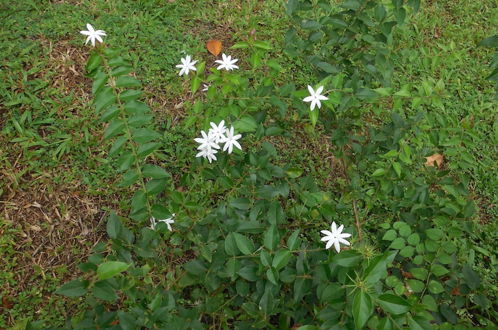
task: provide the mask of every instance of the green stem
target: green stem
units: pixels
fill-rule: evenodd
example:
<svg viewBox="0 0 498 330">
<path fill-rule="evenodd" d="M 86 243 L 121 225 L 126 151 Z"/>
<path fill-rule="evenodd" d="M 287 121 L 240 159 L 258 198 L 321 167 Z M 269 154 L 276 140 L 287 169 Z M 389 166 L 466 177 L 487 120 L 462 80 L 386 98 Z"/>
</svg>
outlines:
<svg viewBox="0 0 498 330">
<path fill-rule="evenodd" d="M 134 165 L 140 179 L 139 179 L 141 187 L 144 192 L 146 199 L 146 206 L 149 218 L 152 217 L 152 207 L 147 193 L 145 179 L 142 172 L 142 168 L 139 162 L 138 151 L 137 153 L 138 148 L 136 142 L 133 141 L 132 136 L 131 130 L 128 123 L 127 116 L 125 111 L 124 106 L 120 98 L 120 94 L 113 81 L 109 80 L 108 84 L 112 89 L 117 101 L 119 110 L 119 117 L 123 120 L 125 127 L 125 133 L 130 146 L 131 151 L 134 157 Z M 107 76 L 112 79 L 111 71 L 107 60 L 105 56 L 102 52 L 100 48 L 98 48 L 99 54 L 103 61 L 103 67 Z"/>
</svg>

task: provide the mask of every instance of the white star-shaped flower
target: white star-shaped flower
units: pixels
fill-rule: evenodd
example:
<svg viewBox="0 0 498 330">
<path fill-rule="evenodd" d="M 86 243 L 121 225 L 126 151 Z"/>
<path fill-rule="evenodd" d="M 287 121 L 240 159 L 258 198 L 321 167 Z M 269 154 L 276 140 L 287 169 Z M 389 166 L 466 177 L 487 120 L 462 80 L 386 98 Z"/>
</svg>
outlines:
<svg viewBox="0 0 498 330">
<path fill-rule="evenodd" d="M 181 69 L 179 73 L 179 76 L 186 75 L 188 75 L 190 70 L 195 71 L 196 71 L 196 67 L 194 65 L 198 62 L 197 60 L 193 61 L 192 60 L 190 55 L 188 55 L 184 58 L 181 58 L 181 60 L 182 64 L 176 65 L 176 67 Z"/>
<path fill-rule="evenodd" d="M 216 60 L 215 63 L 221 64 L 216 68 L 219 70 L 224 69 L 228 71 L 240 68 L 236 65 L 234 64 L 239 60 L 237 59 L 232 59 L 231 56 L 228 56 L 223 53 L 222 56 L 222 60 Z"/>
<path fill-rule="evenodd" d="M 347 233 L 342 233 L 344 226 L 340 225 L 338 229 L 335 222 L 333 222 L 331 226 L 331 231 L 326 230 L 322 230 L 321 233 L 327 236 L 325 236 L 320 240 L 323 241 L 327 241 L 326 245 L 326 249 L 332 248 L 332 244 L 334 246 L 338 254 L 340 251 L 340 245 L 341 243 L 348 246 L 351 244 L 344 238 L 348 238 L 352 235 Z"/>
<path fill-rule="evenodd" d="M 223 152 L 228 150 L 228 154 L 231 154 L 234 146 L 241 150 L 242 150 L 241 145 L 236 141 L 242 137 L 241 134 L 234 135 L 234 128 L 232 125 L 229 130 L 228 128 L 225 133 L 226 133 L 225 139 L 221 142 L 225 143 L 223 148 Z"/>
<path fill-rule="evenodd" d="M 201 145 L 197 148 L 198 150 L 211 149 L 211 148 L 218 149 L 220 148 L 219 144 L 216 141 L 215 136 L 209 133 L 207 135 L 205 131 L 201 131 L 202 138 L 196 138 L 193 140 Z"/>
<path fill-rule="evenodd" d="M 172 225 L 175 221 L 174 222 L 173 217 L 176 215 L 174 214 L 173 213 L 171 218 L 170 218 L 159 220 L 156 223 L 156 219 L 153 217 L 150 218 L 151 224 L 151 229 L 155 230 L 157 225 L 161 222 L 165 223 L 166 224 L 169 231 L 172 231 L 172 228 L 171 223 Z"/>
<path fill-rule="evenodd" d="M 321 95 L 322 92 L 324 88 L 325 87 L 321 86 L 315 91 L 312 87 L 312 86 L 308 85 L 307 87 L 310 94 L 311 95 L 303 99 L 304 102 L 311 102 L 310 108 L 312 112 L 314 110 L 315 106 L 318 106 L 318 108 L 321 108 L 321 100 L 328 100 L 328 97 Z"/>
<path fill-rule="evenodd" d="M 202 157 L 208 160 L 210 164 L 213 160 L 217 160 L 216 156 L 214 155 L 218 152 L 216 149 L 208 148 L 204 148 L 206 149 L 201 149 L 200 152 L 195 156 L 198 157 Z"/>
<path fill-rule="evenodd" d="M 86 26 L 88 30 L 86 31 L 80 31 L 80 33 L 87 36 L 87 38 L 85 44 L 88 44 L 89 40 L 92 44 L 92 46 L 95 46 L 95 42 L 96 40 L 100 42 L 100 43 L 104 43 L 103 42 L 102 36 L 106 36 L 106 35 L 105 31 L 101 30 L 95 30 L 92 25 L 88 24 Z"/>
<path fill-rule="evenodd" d="M 211 128 L 209 130 L 209 136 L 211 136 L 217 144 L 222 142 L 225 138 L 225 133 L 227 130 L 224 119 L 217 125 L 213 122 L 210 123 Z"/>
</svg>

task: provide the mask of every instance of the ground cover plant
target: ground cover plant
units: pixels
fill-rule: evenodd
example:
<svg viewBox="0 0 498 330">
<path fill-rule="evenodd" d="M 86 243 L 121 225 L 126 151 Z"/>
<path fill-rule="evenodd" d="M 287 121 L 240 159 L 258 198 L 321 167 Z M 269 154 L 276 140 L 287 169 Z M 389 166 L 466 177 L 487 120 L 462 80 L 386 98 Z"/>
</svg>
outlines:
<svg viewBox="0 0 498 330">
<path fill-rule="evenodd" d="M 480 46 L 497 47 L 491 29 L 497 18 L 492 0 L 478 5 L 465 1 L 439 3 L 411 1 L 314 1 L 292 0 L 271 2 L 152 1 L 88 2 L 47 2 L 42 9 L 35 1 L 1 5 L 6 24 L 13 32 L 2 32 L 2 53 L 7 54 L 0 73 L 2 102 L 2 216 L 0 224 L 2 263 L 1 327 L 32 328 L 304 328 L 493 328 L 496 322 L 496 176 L 497 114 L 492 81 L 495 67 L 492 51 Z M 476 14 L 481 18 L 481 26 L 469 24 Z M 61 17 L 72 17 L 69 24 L 60 24 Z"/>
</svg>

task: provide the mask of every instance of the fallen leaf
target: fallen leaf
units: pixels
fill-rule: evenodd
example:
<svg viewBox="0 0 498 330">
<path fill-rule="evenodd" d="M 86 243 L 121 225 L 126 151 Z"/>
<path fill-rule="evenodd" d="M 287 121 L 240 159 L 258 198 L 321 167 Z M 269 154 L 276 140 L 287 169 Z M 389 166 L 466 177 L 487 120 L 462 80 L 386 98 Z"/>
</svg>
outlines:
<svg viewBox="0 0 498 330">
<path fill-rule="evenodd" d="M 209 40 L 206 45 L 206 47 L 210 53 L 214 55 L 214 56 L 218 56 L 220 53 L 222 49 L 222 42 L 218 40 Z"/>
<path fill-rule="evenodd" d="M 6 309 L 10 309 L 13 308 L 13 303 L 7 296 L 3 296 L 5 297 L 2 297 L 2 308 Z"/>
<path fill-rule="evenodd" d="M 401 271 L 404 278 L 412 279 L 413 277 L 413 276 L 410 272 L 406 272 L 402 270 L 403 271 Z"/>
<path fill-rule="evenodd" d="M 426 159 L 425 165 L 428 166 L 435 166 L 434 163 L 436 163 L 437 168 L 441 167 L 442 164 L 444 159 L 444 156 L 440 154 L 436 153 L 431 156 L 427 157 L 425 157 Z"/>
</svg>

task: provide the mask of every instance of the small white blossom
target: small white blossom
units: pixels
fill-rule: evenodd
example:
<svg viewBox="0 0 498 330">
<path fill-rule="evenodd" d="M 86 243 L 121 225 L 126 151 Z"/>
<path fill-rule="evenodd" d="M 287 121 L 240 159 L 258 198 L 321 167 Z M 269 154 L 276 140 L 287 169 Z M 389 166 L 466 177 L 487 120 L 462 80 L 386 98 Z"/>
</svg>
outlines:
<svg viewBox="0 0 498 330">
<path fill-rule="evenodd" d="M 204 148 L 206 149 L 201 149 L 200 152 L 195 156 L 197 157 L 201 157 L 206 158 L 209 162 L 210 164 L 213 160 L 217 160 L 216 156 L 214 155 L 218 152 L 216 149 L 208 148 Z"/>
<path fill-rule="evenodd" d="M 340 245 L 341 243 L 348 246 L 351 244 L 344 238 L 348 238 L 352 235 L 347 233 L 342 233 L 344 226 L 340 225 L 338 229 L 335 222 L 333 222 L 331 226 L 331 231 L 326 230 L 322 230 L 321 233 L 327 236 L 325 236 L 320 240 L 323 241 L 327 241 L 326 245 L 326 249 L 328 249 L 334 246 L 338 254 L 340 251 Z"/>
<path fill-rule="evenodd" d="M 236 141 L 242 137 L 241 134 L 234 135 L 234 127 L 232 126 L 231 125 L 230 129 L 227 129 L 225 139 L 221 142 L 225 143 L 223 148 L 223 152 L 228 150 L 228 154 L 231 154 L 234 146 L 241 150 L 242 150 L 241 145 Z"/>
<path fill-rule="evenodd" d="M 209 130 L 209 134 L 214 140 L 217 144 L 222 142 L 225 138 L 225 133 L 227 130 L 224 119 L 217 125 L 213 122 L 210 123 L 211 128 Z"/>
<path fill-rule="evenodd" d="M 203 88 L 202 91 L 207 92 L 209 89 L 210 85 L 206 84 L 203 84 Z"/>
<path fill-rule="evenodd" d="M 196 71 L 196 67 L 194 65 L 198 62 L 197 60 L 193 61 L 192 60 L 190 55 L 188 55 L 184 58 L 181 58 L 181 60 L 182 64 L 176 65 L 176 67 L 181 69 L 179 73 L 179 76 L 186 75 L 188 75 L 190 70 L 195 71 Z"/>
<path fill-rule="evenodd" d="M 100 42 L 100 43 L 104 43 L 103 42 L 102 36 L 106 36 L 106 35 L 105 31 L 101 30 L 95 30 L 92 25 L 88 24 L 86 26 L 88 30 L 86 31 L 80 31 L 80 33 L 87 36 L 87 38 L 85 44 L 88 44 L 88 42 L 92 42 L 92 46 L 95 46 L 95 42 L 96 40 Z"/>
<path fill-rule="evenodd" d="M 215 137 L 209 133 L 207 135 L 205 131 L 201 131 L 202 138 L 194 138 L 195 142 L 199 143 L 201 145 L 196 149 L 201 150 L 202 150 L 214 148 L 215 149 L 219 149 L 220 147 L 216 141 Z"/>
<path fill-rule="evenodd" d="M 151 229 L 155 230 L 157 225 L 161 222 L 165 223 L 166 224 L 169 231 L 172 231 L 172 228 L 171 223 L 172 225 L 175 221 L 174 222 L 173 217 L 176 215 L 174 214 L 173 213 L 171 218 L 170 218 L 159 220 L 156 223 L 156 219 L 153 217 L 150 218 L 151 224 Z"/>
<path fill-rule="evenodd" d="M 324 88 L 325 87 L 321 86 L 315 91 L 312 87 L 308 85 L 308 90 L 310 94 L 311 95 L 303 99 L 304 102 L 311 102 L 310 108 L 312 112 L 314 110 L 315 106 L 318 106 L 318 108 L 321 108 L 321 100 L 328 100 L 327 96 L 321 95 L 321 94 Z"/>
<path fill-rule="evenodd" d="M 231 56 L 228 56 L 223 53 L 222 56 L 222 60 L 216 60 L 215 63 L 221 64 L 216 68 L 219 70 L 224 69 L 228 71 L 240 68 L 236 65 L 234 64 L 239 60 L 237 59 L 232 59 Z"/>
</svg>

